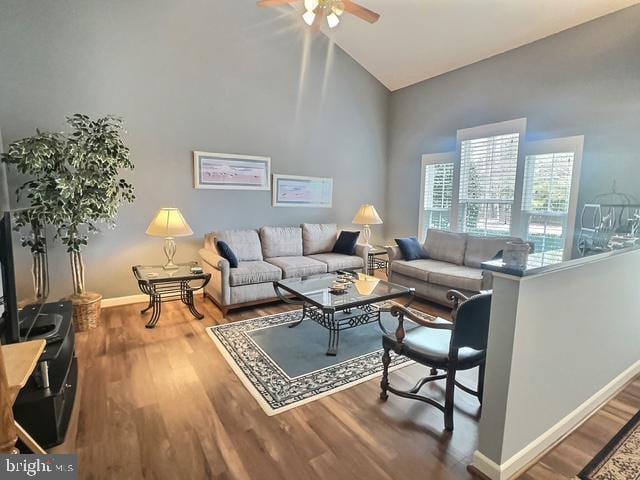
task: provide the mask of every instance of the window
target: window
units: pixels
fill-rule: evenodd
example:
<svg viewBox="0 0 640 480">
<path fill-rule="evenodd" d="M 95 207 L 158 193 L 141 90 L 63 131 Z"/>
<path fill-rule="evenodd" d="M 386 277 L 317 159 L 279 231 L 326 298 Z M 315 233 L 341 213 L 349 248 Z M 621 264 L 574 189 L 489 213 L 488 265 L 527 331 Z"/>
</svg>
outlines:
<svg viewBox="0 0 640 480">
<path fill-rule="evenodd" d="M 488 137 L 465 140 L 461 142 L 460 187 L 459 199 L 460 209 L 460 223 L 462 231 L 480 235 L 510 235 L 512 210 L 515 196 L 516 174 L 518 159 L 519 132 Z"/>
<path fill-rule="evenodd" d="M 572 247 L 583 140 L 583 136 L 528 142 L 524 142 L 526 130 L 526 118 L 459 130 L 457 136 L 457 152 L 423 155 L 420 204 L 419 235 L 424 238 L 429 228 L 447 229 L 485 236 L 517 236 L 535 243 L 536 253 L 532 260 L 543 265 L 557 262 L 570 257 Z"/>
<path fill-rule="evenodd" d="M 533 142 L 527 146 L 523 184 L 522 207 L 522 236 L 535 244 L 536 258 L 541 266 L 561 261 L 570 255 L 575 219 L 575 198 L 577 191 L 576 159 L 582 152 L 582 137 L 571 137 L 569 138 Z"/>
<path fill-rule="evenodd" d="M 451 229 L 451 214 L 454 168 L 454 154 L 434 154 L 432 155 L 423 155 L 421 202 L 419 225 L 420 238 L 424 239 L 427 229 L 432 228 L 447 230 Z"/>
</svg>

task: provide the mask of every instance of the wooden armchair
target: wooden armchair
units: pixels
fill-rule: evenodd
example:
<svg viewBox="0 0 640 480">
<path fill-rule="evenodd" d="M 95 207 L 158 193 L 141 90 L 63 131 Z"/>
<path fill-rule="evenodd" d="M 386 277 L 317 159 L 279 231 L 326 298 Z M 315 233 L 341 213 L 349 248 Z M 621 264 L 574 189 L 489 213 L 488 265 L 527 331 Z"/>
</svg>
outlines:
<svg viewBox="0 0 640 480">
<path fill-rule="evenodd" d="M 453 431 L 454 390 L 456 386 L 466 392 L 477 397 L 482 404 L 486 353 L 491 301 L 491 293 L 482 293 L 468 298 L 459 292 L 451 289 L 446 296 L 455 304 L 452 314 L 453 322 L 422 315 L 418 316 L 400 305 L 391 306 L 390 313 L 398 319 L 398 325 L 394 333 L 386 332 L 383 337 L 383 373 L 380 397 L 385 402 L 388 398 L 388 392 L 407 398 L 423 401 L 443 411 L 445 430 Z M 422 379 L 411 389 L 407 391 L 398 390 L 390 385 L 389 380 L 390 350 L 399 355 L 403 355 L 430 368 L 430 375 Z M 417 394 L 427 382 L 446 379 L 445 403 L 441 404 L 430 398 Z M 477 390 L 473 390 L 456 381 L 456 371 L 469 369 L 479 367 Z M 420 326 L 409 331 L 405 330 L 404 324 L 405 318 Z M 446 372 L 440 375 L 438 370 L 442 370 Z"/>
</svg>

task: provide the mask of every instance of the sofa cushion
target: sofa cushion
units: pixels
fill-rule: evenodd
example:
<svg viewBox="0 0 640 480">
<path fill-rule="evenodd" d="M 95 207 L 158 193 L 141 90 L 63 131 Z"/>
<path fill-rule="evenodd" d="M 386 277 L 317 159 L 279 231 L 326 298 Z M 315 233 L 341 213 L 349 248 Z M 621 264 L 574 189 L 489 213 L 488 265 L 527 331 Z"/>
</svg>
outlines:
<svg viewBox="0 0 640 480">
<path fill-rule="evenodd" d="M 450 264 L 447 264 L 437 271 L 431 271 L 429 274 L 429 282 L 433 284 L 439 285 L 451 288 L 472 291 L 478 291 L 482 290 L 482 270 L 470 267 Z"/>
<path fill-rule="evenodd" d="M 229 262 L 230 268 L 238 268 L 238 260 L 235 254 L 228 244 L 221 240 L 216 241 L 216 246 L 219 254 Z"/>
<path fill-rule="evenodd" d="M 357 256 L 353 256 L 336 253 L 324 253 L 320 254 L 311 255 L 308 257 L 317 260 L 326 264 L 328 272 L 332 272 L 343 269 L 358 269 L 364 267 L 364 263 L 362 258 Z"/>
<path fill-rule="evenodd" d="M 303 256 L 302 229 L 299 227 L 262 227 L 260 230 L 260 239 L 262 243 L 262 251 L 264 258 L 268 258 L 294 256 Z"/>
<path fill-rule="evenodd" d="M 248 261 L 263 260 L 262 250 L 257 230 L 225 230 L 212 233 L 216 241 L 221 240 L 225 242 L 233 251 L 239 261 Z"/>
<path fill-rule="evenodd" d="M 337 224 L 302 224 L 303 254 L 308 255 L 331 252 L 336 241 L 337 237 Z"/>
<path fill-rule="evenodd" d="M 427 282 L 429 281 L 429 273 L 434 270 L 439 271 L 441 264 L 450 265 L 440 261 L 428 259 L 422 259 L 420 260 L 415 260 L 411 261 L 403 260 L 397 260 L 392 263 L 390 269 L 393 272 Z"/>
<path fill-rule="evenodd" d="M 403 259 L 408 261 L 422 259 L 427 259 L 428 257 L 422 246 L 418 241 L 416 237 L 410 237 L 406 238 L 396 238 L 395 240 L 402 254 Z"/>
<path fill-rule="evenodd" d="M 289 257 L 285 257 L 267 258 L 266 261 L 274 265 L 282 270 L 283 278 L 294 278 L 314 275 L 327 272 L 327 264 L 311 258 L 302 256 L 291 256 Z"/>
<path fill-rule="evenodd" d="M 433 229 L 428 229 L 426 239 L 424 245 L 427 254 L 431 259 L 443 261 L 459 265 L 463 265 L 464 261 L 466 245 L 466 239 L 467 235 L 463 233 L 456 233 Z"/>
<path fill-rule="evenodd" d="M 359 231 L 341 231 L 338 237 L 332 250 L 333 253 L 338 253 L 348 255 L 355 255 L 357 241 L 359 237 L 360 233 Z"/>
<path fill-rule="evenodd" d="M 255 284 L 280 280 L 282 276 L 281 270 L 275 266 L 265 261 L 244 261 L 239 263 L 237 268 L 230 269 L 229 274 L 229 282 L 231 286 L 235 286 Z"/>
<path fill-rule="evenodd" d="M 520 239 L 513 237 L 483 237 L 471 235 L 468 235 L 467 239 L 467 243 L 464 261 L 464 265 L 477 268 L 481 268 L 481 263 L 492 259 L 499 251 L 504 249 L 507 241 L 516 241 Z"/>
</svg>

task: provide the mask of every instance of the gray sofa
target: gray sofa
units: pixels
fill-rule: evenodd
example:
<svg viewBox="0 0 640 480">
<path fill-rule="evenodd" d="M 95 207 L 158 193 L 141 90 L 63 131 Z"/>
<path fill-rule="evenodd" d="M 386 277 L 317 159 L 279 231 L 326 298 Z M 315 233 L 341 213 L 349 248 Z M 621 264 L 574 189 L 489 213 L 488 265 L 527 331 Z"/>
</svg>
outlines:
<svg viewBox="0 0 640 480">
<path fill-rule="evenodd" d="M 515 237 L 483 237 L 431 229 L 427 233 L 423 248 L 430 258 L 410 261 L 404 260 L 398 247 L 387 247 L 389 260 L 389 280 L 393 283 L 415 288 L 416 295 L 431 301 L 450 307 L 453 303 L 445 296 L 448 290 L 455 289 L 466 295 L 472 295 L 492 288 L 492 278 L 491 273 L 480 268 L 482 262 L 492 259 L 503 249 L 508 241 L 523 241 Z"/>
<path fill-rule="evenodd" d="M 261 229 L 229 230 L 210 233 L 205 236 L 204 247 L 199 251 L 204 271 L 212 274 L 211 280 L 205 288 L 205 293 L 225 314 L 232 309 L 277 300 L 272 282 L 282 279 L 303 277 L 330 272 L 342 269 L 363 270 L 367 264 L 368 246 L 357 244 L 355 256 L 331 253 L 339 232 L 335 224 L 304 224 L 300 226 L 274 227 L 262 227 Z M 222 240 L 228 244 L 237 256 L 239 263 L 237 268 L 230 268 L 229 262 L 220 255 L 216 247 L 217 240 Z"/>
</svg>

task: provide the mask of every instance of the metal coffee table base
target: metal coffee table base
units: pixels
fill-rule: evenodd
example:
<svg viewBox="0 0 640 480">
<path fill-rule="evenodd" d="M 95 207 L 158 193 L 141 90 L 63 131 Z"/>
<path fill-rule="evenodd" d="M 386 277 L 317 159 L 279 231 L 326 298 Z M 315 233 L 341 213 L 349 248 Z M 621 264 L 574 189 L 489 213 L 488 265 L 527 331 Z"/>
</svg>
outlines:
<svg viewBox="0 0 640 480">
<path fill-rule="evenodd" d="M 326 354 L 330 356 L 337 355 L 340 333 L 341 331 L 374 322 L 379 322 L 380 318 L 380 310 L 376 307 L 372 305 L 364 305 L 340 311 L 323 311 L 323 309 L 303 303 L 303 313 L 302 317 L 299 321 L 289 325 L 289 329 L 299 326 L 307 317 L 329 330 L 329 335 L 328 348 Z"/>
</svg>

